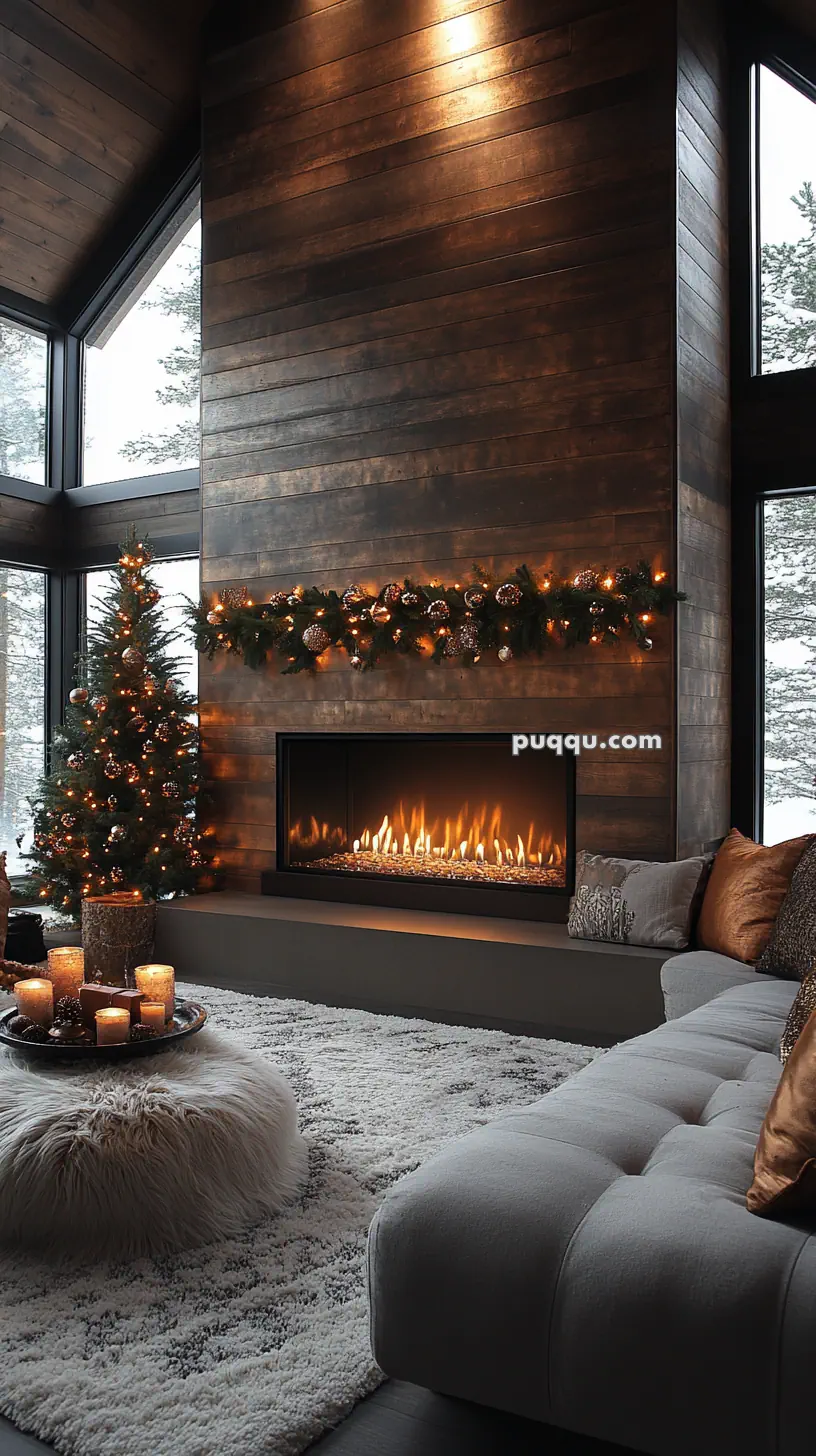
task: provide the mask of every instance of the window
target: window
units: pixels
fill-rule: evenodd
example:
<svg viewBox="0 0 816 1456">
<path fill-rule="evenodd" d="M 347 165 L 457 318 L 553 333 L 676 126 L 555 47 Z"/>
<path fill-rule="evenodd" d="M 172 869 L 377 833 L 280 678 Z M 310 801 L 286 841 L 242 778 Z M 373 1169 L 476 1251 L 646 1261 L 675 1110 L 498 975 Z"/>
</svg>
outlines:
<svg viewBox="0 0 816 1456">
<path fill-rule="evenodd" d="M 760 371 L 766 374 L 816 366 L 816 103 L 769 67 L 759 67 L 759 218 L 761 310 Z"/>
<path fill-rule="evenodd" d="M 765 681 L 764 842 L 771 844 L 807 832 L 816 832 L 816 579 L 812 568 L 813 544 L 816 539 L 816 493 L 770 499 L 764 504 Z"/>
<path fill-rule="evenodd" d="M 27 800 L 35 791 L 44 766 L 45 736 L 45 634 L 46 578 L 43 572 L 22 570 L 0 565 L 0 849 L 6 849 L 9 873 L 23 874 L 27 868 L 23 855 L 31 846 L 31 816 Z"/>
<path fill-rule="evenodd" d="M 83 482 L 85 486 L 146 476 L 199 466 L 200 291 L 200 224 L 198 219 L 180 235 L 170 240 L 133 290 L 117 306 L 111 318 L 85 342 L 84 389 Z"/>
<path fill-rule="evenodd" d="M 197 697 L 198 689 L 198 660 L 184 613 L 184 597 L 199 600 L 199 566 L 198 557 L 154 562 L 150 570 L 162 598 L 161 604 L 167 627 L 174 635 L 168 651 L 179 661 L 179 679 L 187 690 Z M 85 579 L 85 616 L 86 628 L 99 621 L 105 596 L 114 583 L 114 573 L 109 568 L 87 572 Z"/>
<path fill-rule="evenodd" d="M 0 318 L 0 475 L 44 485 L 46 481 L 46 417 L 48 358 L 48 346 L 46 336 Z"/>
</svg>

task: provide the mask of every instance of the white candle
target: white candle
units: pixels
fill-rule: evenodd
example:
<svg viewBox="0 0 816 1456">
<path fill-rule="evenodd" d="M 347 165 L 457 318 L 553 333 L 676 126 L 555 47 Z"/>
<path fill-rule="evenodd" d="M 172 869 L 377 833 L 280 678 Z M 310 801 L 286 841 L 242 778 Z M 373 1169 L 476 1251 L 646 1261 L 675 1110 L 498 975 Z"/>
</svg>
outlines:
<svg viewBox="0 0 816 1456">
<path fill-rule="evenodd" d="M 152 1002 L 143 1000 L 140 1010 L 140 1019 L 143 1024 L 151 1028 L 160 1034 L 165 1031 L 166 1015 L 165 1005 L 163 1001 Z"/>
<path fill-rule="evenodd" d="M 29 1017 L 33 1021 L 49 1027 L 53 1019 L 53 1006 L 54 1002 L 53 987 L 50 980 L 39 978 L 26 979 L 15 984 L 13 993 L 15 997 L 19 1014 Z"/>
<path fill-rule="evenodd" d="M 111 1007 L 98 1010 L 95 1015 L 97 1045 L 121 1044 L 130 1040 L 130 1010 Z"/>
<path fill-rule="evenodd" d="M 84 953 L 81 948 L 68 946 L 49 949 L 46 975 L 53 985 L 54 1003 L 64 996 L 78 996 L 79 987 L 84 981 Z"/>
<path fill-rule="evenodd" d="M 164 1002 L 166 1021 L 173 1018 L 175 1003 L 175 972 L 172 966 L 158 963 L 139 966 L 135 967 L 136 988 L 143 993 L 147 1001 L 155 1002 L 160 1000 Z"/>
</svg>

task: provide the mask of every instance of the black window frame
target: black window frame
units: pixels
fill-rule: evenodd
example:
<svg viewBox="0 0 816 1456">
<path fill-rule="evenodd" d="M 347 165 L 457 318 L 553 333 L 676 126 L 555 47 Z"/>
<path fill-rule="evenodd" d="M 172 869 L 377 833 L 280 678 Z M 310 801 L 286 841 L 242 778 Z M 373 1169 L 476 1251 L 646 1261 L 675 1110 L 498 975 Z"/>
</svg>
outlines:
<svg viewBox="0 0 816 1456">
<path fill-rule="evenodd" d="M 731 367 L 732 436 L 732 642 L 733 660 L 732 823 L 751 837 L 762 840 L 764 801 L 764 550 L 763 509 L 766 498 L 816 492 L 816 445 L 811 444 L 810 420 L 816 388 L 816 365 L 765 374 L 760 373 L 760 261 L 758 228 L 759 160 L 758 99 L 760 66 L 766 66 L 816 102 L 816 43 L 790 30 L 757 6 L 734 18 L 730 38 L 731 89 L 729 150 L 730 166 Z"/>
</svg>

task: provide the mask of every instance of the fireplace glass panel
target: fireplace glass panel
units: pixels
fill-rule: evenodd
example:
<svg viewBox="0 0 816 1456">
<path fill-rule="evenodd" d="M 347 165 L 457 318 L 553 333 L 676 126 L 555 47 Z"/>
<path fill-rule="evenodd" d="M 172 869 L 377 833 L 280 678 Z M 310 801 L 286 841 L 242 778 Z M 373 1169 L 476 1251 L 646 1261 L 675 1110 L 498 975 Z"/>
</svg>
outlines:
<svg viewBox="0 0 816 1456">
<path fill-rule="evenodd" d="M 512 756 L 510 735 L 279 735 L 279 799 L 278 868 L 318 874 L 382 878 L 558 892 L 572 889 L 572 827 L 574 792 L 573 758 L 542 750 Z"/>
</svg>

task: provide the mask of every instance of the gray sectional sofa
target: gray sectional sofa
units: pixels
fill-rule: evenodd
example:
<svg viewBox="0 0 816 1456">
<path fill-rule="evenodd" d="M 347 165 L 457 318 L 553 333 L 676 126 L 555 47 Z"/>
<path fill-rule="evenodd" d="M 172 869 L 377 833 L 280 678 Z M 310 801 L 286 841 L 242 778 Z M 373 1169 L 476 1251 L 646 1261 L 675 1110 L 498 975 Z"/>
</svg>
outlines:
<svg viewBox="0 0 816 1456">
<path fill-rule="evenodd" d="M 372 1225 L 368 1246 L 373 1354 L 390 1375 L 658 1456 L 809 1456 L 813 1448 L 812 1359 L 816 1344 L 816 1219 L 773 1221 L 748 1214 L 745 1201 L 759 1129 L 780 1073 L 778 1044 L 796 985 L 761 976 L 725 958 L 695 953 L 676 957 L 662 968 L 668 1022 L 610 1051 L 545 1098 L 458 1141 L 392 1190 Z"/>
</svg>

